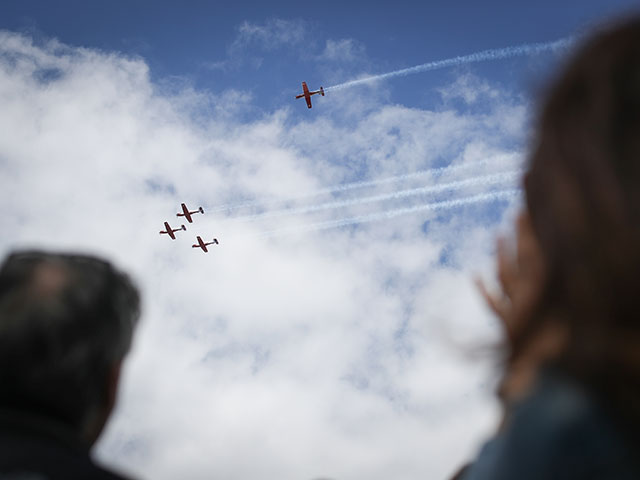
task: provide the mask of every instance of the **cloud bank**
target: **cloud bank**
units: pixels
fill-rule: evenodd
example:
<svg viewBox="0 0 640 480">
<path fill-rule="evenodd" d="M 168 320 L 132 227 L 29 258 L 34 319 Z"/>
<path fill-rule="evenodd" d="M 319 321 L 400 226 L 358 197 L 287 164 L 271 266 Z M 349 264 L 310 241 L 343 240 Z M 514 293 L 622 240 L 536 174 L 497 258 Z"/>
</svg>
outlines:
<svg viewBox="0 0 640 480">
<path fill-rule="evenodd" d="M 295 123 L 287 106 L 247 122 L 235 111 L 233 91 L 219 96 L 187 89 L 168 95 L 152 83 L 144 59 L 48 42 L 36 45 L 28 36 L 0 31 L 0 198 L 4 211 L 1 253 L 20 247 L 75 249 L 106 255 L 135 276 L 145 295 L 144 316 L 124 376 L 118 409 L 97 449 L 98 458 L 144 478 L 173 478 L 388 479 L 444 478 L 473 453 L 493 422 L 491 358 L 469 359 L 468 348 L 495 341 L 498 329 L 472 287 L 471 274 L 491 271 L 494 230 L 517 205 L 517 196 L 473 203 L 455 201 L 518 187 L 512 176 L 497 184 L 469 180 L 521 168 L 521 132 L 528 112 L 523 100 L 467 76 L 460 98 L 474 101 L 490 92 L 486 110 L 472 112 L 447 105 L 450 89 L 439 111 L 375 103 L 375 99 L 336 97 L 326 115 Z M 178 224 L 175 214 L 181 202 L 206 208 L 174 242 L 159 233 L 165 220 Z M 374 222 L 339 225 L 340 220 L 410 208 L 415 212 Z M 208 255 L 190 247 L 196 235 L 221 240 Z M 334 229 L 307 231 L 296 226 L 338 221 Z M 291 229 L 292 233 L 268 239 L 260 236 L 275 229 Z M 420 205 L 451 201 L 449 209 L 420 209 Z M 361 188 L 340 190 L 340 184 L 370 182 Z M 262 30 L 245 28 L 248 39 L 261 38 Z M 424 187 L 423 195 L 393 195 Z M 309 208 L 338 201 L 341 208 Z M 358 199 L 376 196 L 382 200 L 361 203 Z M 447 190 L 433 187 L 442 184 L 458 185 Z M 290 210 L 285 216 L 262 214 Z M 256 217 L 240 223 L 237 216 Z"/>
</svg>

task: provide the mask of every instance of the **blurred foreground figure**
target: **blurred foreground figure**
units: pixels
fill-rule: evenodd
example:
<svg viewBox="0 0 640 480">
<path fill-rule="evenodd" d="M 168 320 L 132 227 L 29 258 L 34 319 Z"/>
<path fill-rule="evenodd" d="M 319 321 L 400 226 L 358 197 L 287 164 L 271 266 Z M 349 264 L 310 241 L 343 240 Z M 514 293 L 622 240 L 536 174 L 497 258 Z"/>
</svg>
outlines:
<svg viewBox="0 0 640 480">
<path fill-rule="evenodd" d="M 503 240 L 498 242 L 498 272 L 503 291 L 498 296 L 483 290 L 489 304 L 504 323 L 506 342 L 505 371 L 499 392 L 504 404 L 505 416 L 498 433 L 483 448 L 475 462 L 459 476 L 465 480 L 640 479 L 640 18 L 594 36 L 579 50 L 559 79 L 553 84 L 539 118 L 528 170 L 524 180 L 526 207 L 517 221 L 517 247 L 511 251 Z"/>
<path fill-rule="evenodd" d="M 117 271 L 107 262 L 88 256 L 54 254 L 34 251 L 15 253 L 9 256 L 0 268 L 0 478 L 30 480 L 123 479 L 94 464 L 89 456 L 89 450 L 100 434 L 115 404 L 121 363 L 130 347 L 133 331 L 139 315 L 139 295 L 127 276 Z"/>
</svg>

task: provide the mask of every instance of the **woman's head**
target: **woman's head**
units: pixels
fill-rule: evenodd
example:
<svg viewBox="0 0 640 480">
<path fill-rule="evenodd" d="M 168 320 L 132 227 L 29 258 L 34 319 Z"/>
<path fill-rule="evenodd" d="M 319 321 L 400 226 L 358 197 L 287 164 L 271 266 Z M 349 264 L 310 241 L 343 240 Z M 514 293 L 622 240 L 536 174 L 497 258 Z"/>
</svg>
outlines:
<svg viewBox="0 0 640 480">
<path fill-rule="evenodd" d="M 559 361 L 568 370 L 596 383 L 603 372 L 598 371 L 620 364 L 622 370 L 630 368 L 640 376 L 640 364 L 634 365 L 640 330 L 640 19 L 635 19 L 594 37 L 581 47 L 552 87 L 541 112 L 528 172 L 524 181 L 528 214 L 542 254 L 545 274 L 539 300 L 526 318 L 522 319 L 524 326 L 512 341 L 512 359 L 516 358 L 536 332 L 550 318 L 567 326 L 568 340 Z"/>
</svg>

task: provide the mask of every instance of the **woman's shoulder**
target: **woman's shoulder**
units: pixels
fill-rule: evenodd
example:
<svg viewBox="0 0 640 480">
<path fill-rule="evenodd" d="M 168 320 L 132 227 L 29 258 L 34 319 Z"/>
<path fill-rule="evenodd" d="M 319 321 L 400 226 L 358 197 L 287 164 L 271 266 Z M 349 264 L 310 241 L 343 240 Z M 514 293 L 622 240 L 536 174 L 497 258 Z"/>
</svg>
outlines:
<svg viewBox="0 0 640 480">
<path fill-rule="evenodd" d="M 485 444 L 476 461 L 467 474 L 464 480 L 501 479 L 602 479 L 625 479 L 639 478 L 639 473 L 632 461 L 631 452 L 609 416 L 593 395 L 580 385 L 554 372 L 545 372 L 538 381 L 534 390 L 526 397 L 512 407 L 506 424 L 501 432 Z"/>
</svg>

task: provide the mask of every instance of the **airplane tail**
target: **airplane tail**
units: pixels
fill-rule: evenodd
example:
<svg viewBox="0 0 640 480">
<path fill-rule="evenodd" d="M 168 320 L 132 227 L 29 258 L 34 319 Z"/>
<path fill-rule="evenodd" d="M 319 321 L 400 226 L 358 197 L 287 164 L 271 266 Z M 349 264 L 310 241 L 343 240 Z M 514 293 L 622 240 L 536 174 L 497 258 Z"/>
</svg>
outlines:
<svg viewBox="0 0 640 480">
<path fill-rule="evenodd" d="M 325 96 L 324 90 L 322 86 L 320 88 L 320 92 L 322 96 Z"/>
<path fill-rule="evenodd" d="M 204 213 L 203 207 L 199 207 L 199 211 L 201 214 L 205 214 Z"/>
<path fill-rule="evenodd" d="M 184 231 L 186 231 L 186 229 L 185 225 L 181 225 L 181 229 Z"/>
</svg>

